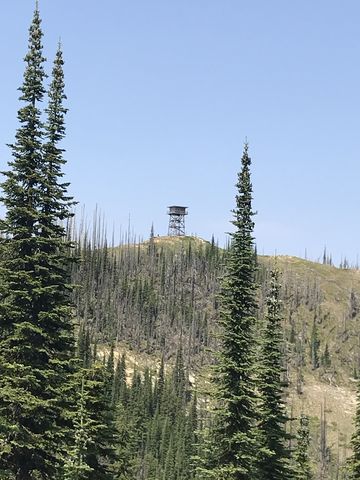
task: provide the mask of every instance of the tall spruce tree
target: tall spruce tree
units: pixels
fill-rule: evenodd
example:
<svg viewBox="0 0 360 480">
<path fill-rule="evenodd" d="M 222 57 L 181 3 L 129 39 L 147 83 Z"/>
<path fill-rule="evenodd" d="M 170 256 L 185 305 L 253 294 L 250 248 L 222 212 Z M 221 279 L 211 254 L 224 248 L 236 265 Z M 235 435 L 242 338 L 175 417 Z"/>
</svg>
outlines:
<svg viewBox="0 0 360 480">
<path fill-rule="evenodd" d="M 69 363 L 73 350 L 72 330 L 69 320 L 69 298 L 68 276 L 69 248 L 64 243 L 65 230 L 60 222 L 71 216 L 68 209 L 70 199 L 65 198 L 66 185 L 59 186 L 60 166 L 63 162 L 58 144 L 64 134 L 62 101 L 64 97 L 63 90 L 62 66 L 58 56 L 49 95 L 48 121 L 45 128 L 42 122 L 40 106 L 45 92 L 43 84 L 45 76 L 43 65 L 41 21 L 37 5 L 29 32 L 29 48 L 25 59 L 26 65 L 20 99 L 24 106 L 18 110 L 19 125 L 12 148 L 13 159 L 9 164 L 10 170 L 3 173 L 6 177 L 2 185 L 3 193 L 2 200 L 6 208 L 6 217 L 1 221 L 0 310 L 0 470 L 9 471 L 9 478 L 23 480 L 55 478 L 62 461 L 64 396 L 62 391 L 70 370 Z"/>
<path fill-rule="evenodd" d="M 280 285 L 278 280 L 279 272 L 275 269 L 270 272 L 271 279 L 269 292 L 267 298 L 267 312 L 261 348 L 258 385 L 260 397 L 259 411 L 260 415 L 259 429 L 262 448 L 258 468 L 260 480 L 281 480 L 294 478 L 290 463 L 290 453 L 287 447 L 288 435 L 286 431 L 286 424 L 288 420 L 283 399 L 284 387 L 282 380 L 283 360 L 282 345 L 283 341 L 282 330 L 281 304 L 279 298 Z"/>
<path fill-rule="evenodd" d="M 236 207 L 233 211 L 235 231 L 231 235 L 231 245 L 227 260 L 227 272 L 222 284 L 221 333 L 222 348 L 219 355 L 215 378 L 218 406 L 215 419 L 214 438 L 210 461 L 209 476 L 213 478 L 231 480 L 253 480 L 257 478 L 254 464 L 257 442 L 255 432 L 256 408 L 255 388 L 253 375 L 254 357 L 254 330 L 256 306 L 255 262 L 253 232 L 252 188 L 250 172 L 251 159 L 248 154 L 248 144 L 245 143 L 242 159 L 242 168 L 238 176 L 236 202 Z"/>
<path fill-rule="evenodd" d="M 38 293 L 38 300 L 42 310 L 39 317 L 47 334 L 48 346 L 53 355 L 49 359 L 49 365 L 53 370 L 54 380 L 53 391 L 57 413 L 57 423 L 59 427 L 59 437 L 56 442 L 61 459 L 66 454 L 68 441 L 69 426 L 67 411 L 71 408 L 76 399 L 69 397 L 74 367 L 72 361 L 75 351 L 73 326 L 70 320 L 72 307 L 70 297 L 72 288 L 70 284 L 70 264 L 77 260 L 72 251 L 73 245 L 68 239 L 65 223 L 72 217 L 71 208 L 75 203 L 72 197 L 67 194 L 68 183 L 62 180 L 64 175 L 62 168 L 66 162 L 63 156 L 64 150 L 61 146 L 61 142 L 65 136 L 65 117 L 67 110 L 63 103 L 66 99 L 63 66 L 63 54 L 59 43 L 53 64 L 52 76 L 48 94 L 49 100 L 46 110 L 47 120 L 44 126 L 45 135 L 44 140 L 40 187 L 42 195 L 39 205 L 38 235 L 39 239 L 39 261 L 38 265 L 42 288 Z"/>
</svg>

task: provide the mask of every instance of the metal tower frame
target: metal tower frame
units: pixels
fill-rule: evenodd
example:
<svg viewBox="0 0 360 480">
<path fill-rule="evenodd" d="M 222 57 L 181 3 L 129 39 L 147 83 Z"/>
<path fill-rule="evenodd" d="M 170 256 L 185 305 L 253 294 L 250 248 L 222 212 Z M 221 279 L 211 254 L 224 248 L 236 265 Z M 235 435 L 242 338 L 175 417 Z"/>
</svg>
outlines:
<svg viewBox="0 0 360 480">
<path fill-rule="evenodd" d="M 177 206 L 169 206 L 168 209 L 169 220 L 168 233 L 169 236 L 185 236 L 185 216 L 188 214 L 187 209 L 189 207 Z"/>
</svg>

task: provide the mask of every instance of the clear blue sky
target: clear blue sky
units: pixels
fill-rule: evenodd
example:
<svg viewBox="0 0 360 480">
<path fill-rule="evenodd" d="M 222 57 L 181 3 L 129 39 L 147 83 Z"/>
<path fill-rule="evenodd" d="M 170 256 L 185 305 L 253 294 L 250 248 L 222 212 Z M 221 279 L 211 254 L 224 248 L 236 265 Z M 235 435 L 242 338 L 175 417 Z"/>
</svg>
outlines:
<svg viewBox="0 0 360 480">
<path fill-rule="evenodd" d="M 256 234 L 259 252 L 304 255 L 305 248 L 310 258 L 320 257 L 325 243 L 338 261 L 343 254 L 353 261 L 360 251 L 360 28 L 360 2 L 356 0 L 247 0 L 40 0 L 43 22 L 45 54 L 52 61 L 59 35 L 63 40 L 69 113 L 67 121 L 67 170 L 72 192 L 90 215 L 96 204 L 105 215 L 109 224 L 126 228 L 130 214 L 133 231 L 147 238 L 153 221 L 156 233 L 165 234 L 167 229 L 166 206 L 173 204 L 188 205 L 187 231 L 208 239 L 213 235 L 223 243 L 228 230 L 243 142 L 248 137 L 253 164 L 254 206 L 257 211 Z M 22 59 L 27 49 L 27 30 L 32 16 L 33 2 L 29 0 L 10 0 L 1 6 L 0 29 L 1 88 L 0 93 L 0 162 L 3 170 L 10 155 L 5 143 L 12 142 L 17 124 L 18 92 L 24 66 Z"/>
</svg>

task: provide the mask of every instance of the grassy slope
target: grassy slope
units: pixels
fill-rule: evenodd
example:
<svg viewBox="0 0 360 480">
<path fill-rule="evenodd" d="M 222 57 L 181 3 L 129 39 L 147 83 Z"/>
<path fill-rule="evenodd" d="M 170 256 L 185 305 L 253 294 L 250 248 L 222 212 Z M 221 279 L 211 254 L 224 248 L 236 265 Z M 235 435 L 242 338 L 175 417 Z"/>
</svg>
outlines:
<svg viewBox="0 0 360 480">
<path fill-rule="evenodd" d="M 294 416 L 298 416 L 302 411 L 312 417 L 313 426 L 318 426 L 321 416 L 321 411 L 325 412 L 327 427 L 327 442 L 334 452 L 339 453 L 340 461 L 350 454 L 349 443 L 353 429 L 353 417 L 355 412 L 356 400 L 354 370 L 359 364 L 359 314 L 352 318 L 349 312 L 350 304 L 349 300 L 352 289 L 355 297 L 360 297 L 360 272 L 355 270 L 346 270 L 293 257 L 282 256 L 277 258 L 277 263 L 285 278 L 290 277 L 296 278 L 300 284 L 304 282 L 318 286 L 322 295 L 320 306 L 321 313 L 317 322 L 319 331 L 320 349 L 327 343 L 329 347 L 331 359 L 331 367 L 312 370 L 309 365 L 304 370 L 304 382 L 303 393 L 299 395 L 296 391 L 294 377 L 289 390 L 289 402 L 292 406 Z M 299 307 L 298 322 L 305 317 L 309 339 L 313 320 L 313 316 L 309 316 L 309 312 L 304 310 L 302 319 Z M 260 263 L 269 265 L 273 263 L 273 259 L 268 257 L 261 257 Z M 314 442 L 318 443 L 320 439 L 316 438 Z M 289 307 L 285 304 L 285 311 Z"/>
</svg>

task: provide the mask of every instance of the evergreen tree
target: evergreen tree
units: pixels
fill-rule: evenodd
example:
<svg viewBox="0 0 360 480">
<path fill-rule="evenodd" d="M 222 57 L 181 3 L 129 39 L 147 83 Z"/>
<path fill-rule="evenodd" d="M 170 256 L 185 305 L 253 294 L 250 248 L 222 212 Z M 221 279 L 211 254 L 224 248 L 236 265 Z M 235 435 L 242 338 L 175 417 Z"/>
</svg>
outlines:
<svg viewBox="0 0 360 480">
<path fill-rule="evenodd" d="M 87 446 L 86 453 L 84 456 L 86 465 L 90 467 L 89 473 L 87 478 L 90 480 L 113 480 L 115 466 L 117 459 L 116 450 L 116 446 L 118 439 L 115 423 L 114 411 L 111 405 L 111 398 L 109 398 L 108 385 L 108 373 L 106 367 L 99 362 L 95 362 L 90 368 L 84 371 L 84 377 L 85 381 L 84 386 L 86 397 L 86 403 L 85 407 L 91 428 L 89 429 L 88 434 L 91 440 Z"/>
<path fill-rule="evenodd" d="M 186 399 L 186 379 L 184 363 L 183 356 L 183 350 L 181 342 L 177 352 L 176 359 L 172 374 L 172 380 L 173 384 L 174 392 L 177 398 L 183 403 Z"/>
<path fill-rule="evenodd" d="M 330 367 L 331 365 L 331 359 L 329 350 L 328 343 L 326 343 L 324 352 L 322 356 L 321 362 L 324 367 Z"/>
<path fill-rule="evenodd" d="M 279 274 L 277 270 L 272 270 L 270 289 L 267 299 L 267 309 L 266 322 L 263 335 L 260 364 L 259 369 L 260 419 L 259 427 L 262 446 L 262 452 L 258 467 L 260 480 L 280 480 L 293 478 L 289 463 L 290 453 L 286 445 L 288 438 L 285 427 L 288 418 L 285 412 L 285 406 L 283 400 L 284 389 L 281 379 L 283 361 L 282 346 L 283 342 L 279 295 L 280 287 L 278 279 Z"/>
<path fill-rule="evenodd" d="M 83 321 L 80 326 L 77 338 L 77 343 L 76 354 L 82 368 L 89 368 L 92 362 L 91 342 L 90 333 L 89 329 L 85 325 Z"/>
<path fill-rule="evenodd" d="M 319 354 L 320 342 L 318 334 L 318 330 L 317 326 L 316 319 L 314 319 L 313 326 L 311 334 L 310 351 L 312 367 L 314 370 L 318 368 L 319 368 Z"/>
<path fill-rule="evenodd" d="M 197 405 L 196 397 L 185 399 L 183 387 L 187 382 L 180 353 L 171 373 L 165 374 L 164 365 L 162 361 L 159 369 L 158 378 L 154 383 L 149 369 L 145 369 L 143 375 L 135 371 L 125 402 L 120 398 L 117 408 L 116 420 L 118 432 L 117 451 L 118 456 L 114 470 L 116 477 L 122 480 L 140 479 L 153 480 L 165 479 L 182 480 L 190 480 L 194 479 L 193 457 L 196 453 Z"/>
<path fill-rule="evenodd" d="M 163 395 L 165 382 L 165 370 L 164 359 L 164 355 L 162 355 L 160 365 L 156 382 L 154 395 L 156 404 L 156 408 L 159 410 L 161 406 L 161 403 Z"/>
<path fill-rule="evenodd" d="M 88 447 L 92 440 L 89 433 L 92 427 L 90 418 L 86 409 L 86 393 L 84 387 L 84 378 L 82 378 L 81 387 L 76 413 L 73 421 L 74 429 L 74 439 L 73 446 L 70 450 L 69 455 L 65 463 L 65 473 L 64 480 L 87 480 L 92 469 L 86 462 Z"/>
<path fill-rule="evenodd" d="M 129 480 L 135 478 L 135 462 L 134 458 L 136 457 L 137 449 L 137 441 L 133 416 L 132 416 L 130 407 L 123 404 L 122 405 L 121 400 L 117 406 L 116 415 L 116 423 L 118 442 L 117 440 L 116 448 L 117 458 L 114 466 L 114 470 L 116 473 L 115 478 L 118 480 Z"/>
<path fill-rule="evenodd" d="M 124 405 L 126 405 L 127 397 L 126 371 L 126 358 L 124 353 L 118 360 L 116 366 L 113 383 L 112 390 L 112 405 L 114 409 L 119 401 Z"/>
<path fill-rule="evenodd" d="M 295 463 L 296 473 L 297 471 L 296 480 L 312 480 L 313 477 L 311 472 L 309 456 L 310 437 L 309 426 L 309 420 L 307 416 L 301 414 L 299 428 L 297 436 L 297 444 L 294 457 Z"/>
<path fill-rule="evenodd" d="M 63 157 L 64 149 L 59 145 L 65 136 L 65 117 L 67 110 L 63 104 L 64 100 L 66 100 L 63 67 L 64 63 L 61 45 L 59 43 L 54 62 L 52 73 L 52 79 L 48 93 L 49 101 L 46 109 L 47 121 L 45 124 L 45 133 L 46 141 L 43 148 L 44 153 L 43 157 L 42 194 L 43 195 L 41 209 L 41 213 L 39 221 L 41 229 L 41 235 L 48 238 L 47 246 L 47 250 L 51 249 L 57 251 L 59 248 L 64 249 L 70 245 L 63 242 L 59 245 L 59 239 L 64 240 L 65 231 L 61 222 L 68 219 L 73 216 L 69 210 L 75 203 L 72 197 L 68 195 L 67 191 L 69 184 L 68 182 L 62 182 L 63 173 L 62 168 L 66 162 Z M 55 244 L 49 243 L 50 238 Z"/>
<path fill-rule="evenodd" d="M 0 455 L 0 469 L 8 470 L 15 479 L 22 480 L 54 478 L 61 464 L 64 446 L 64 420 L 63 411 L 66 406 L 64 394 L 71 370 L 70 361 L 73 351 L 73 336 L 70 322 L 68 265 L 70 260 L 69 245 L 64 242 L 65 230 L 60 222 L 70 217 L 69 208 L 71 200 L 66 197 L 67 184 L 60 185 L 62 158 L 58 143 L 64 136 L 63 82 L 61 56 L 58 52 L 49 94 L 48 121 L 45 128 L 42 122 L 40 106 L 45 92 L 43 84 L 45 76 L 43 65 L 41 20 L 37 6 L 29 32 L 29 49 L 25 59 L 26 65 L 20 98 L 24 106 L 18 110 L 19 127 L 16 133 L 16 141 L 11 147 L 13 155 L 9 171 L 3 172 L 6 178 L 2 184 L 3 194 L 2 200 L 6 208 L 6 215 L 0 226 L 2 252 L 0 274 L 0 402 L 1 432 Z M 46 137 L 46 148 L 42 144 Z"/>
<path fill-rule="evenodd" d="M 184 457 L 183 480 L 190 480 L 194 478 L 195 472 L 195 459 L 197 455 L 197 448 L 198 438 L 197 434 L 198 426 L 197 398 L 196 392 L 194 391 L 188 414 L 186 420 L 184 440 Z"/>
<path fill-rule="evenodd" d="M 254 331 L 256 304 L 255 263 L 253 236 L 252 186 L 250 175 L 251 160 L 248 154 L 248 145 L 246 142 L 242 158 L 242 169 L 238 176 L 236 203 L 233 223 L 236 231 L 231 234 L 232 242 L 227 258 L 227 272 L 222 285 L 221 332 L 222 347 L 218 360 L 216 376 L 218 408 L 216 412 L 213 447 L 209 461 L 209 473 L 212 478 L 234 480 L 254 480 L 256 476 L 254 464 L 257 443 L 255 432 L 256 409 L 255 388 L 253 375 L 254 357 Z"/>
<path fill-rule="evenodd" d="M 115 379 L 115 371 L 114 348 L 114 344 L 112 343 L 110 348 L 110 352 L 108 358 L 107 356 L 106 365 L 106 385 L 105 385 L 107 400 L 108 398 L 108 403 L 111 407 L 113 404 L 112 399 L 113 395 L 113 391 Z"/>
</svg>

